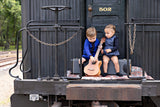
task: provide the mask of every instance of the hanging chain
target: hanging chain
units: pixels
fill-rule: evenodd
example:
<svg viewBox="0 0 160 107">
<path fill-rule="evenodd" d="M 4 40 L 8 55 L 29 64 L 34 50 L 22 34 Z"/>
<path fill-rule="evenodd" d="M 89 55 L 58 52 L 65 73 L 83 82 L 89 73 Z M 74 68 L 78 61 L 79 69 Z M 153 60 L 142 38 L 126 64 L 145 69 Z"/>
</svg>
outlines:
<svg viewBox="0 0 160 107">
<path fill-rule="evenodd" d="M 133 41 L 132 38 L 131 29 L 131 25 L 129 25 L 129 37 L 130 51 L 131 56 L 134 52 L 134 48 L 136 37 L 136 24 L 134 24 L 133 38 Z"/>
<path fill-rule="evenodd" d="M 51 46 L 58 46 L 66 43 L 75 37 L 80 31 L 80 30 L 72 35 L 71 37 L 66 40 L 65 40 L 61 42 L 52 44 L 44 42 L 38 39 L 32 34 L 31 33 L 27 28 L 25 29 L 29 35 L 30 36 L 36 41 L 44 45 Z"/>
</svg>

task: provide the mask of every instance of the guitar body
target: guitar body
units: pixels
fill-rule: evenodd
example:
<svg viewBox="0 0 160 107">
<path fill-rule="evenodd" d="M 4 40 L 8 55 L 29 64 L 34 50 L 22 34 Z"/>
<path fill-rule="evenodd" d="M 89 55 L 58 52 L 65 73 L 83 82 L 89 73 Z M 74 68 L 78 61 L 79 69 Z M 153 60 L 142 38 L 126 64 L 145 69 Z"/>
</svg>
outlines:
<svg viewBox="0 0 160 107">
<path fill-rule="evenodd" d="M 101 72 L 100 68 L 102 64 L 102 61 L 98 61 L 98 60 L 94 63 L 93 63 L 90 58 L 89 61 L 88 66 L 87 64 L 84 68 L 84 72 L 86 75 L 87 76 L 100 76 Z M 100 43 L 97 50 L 95 55 L 95 59 L 99 59 L 98 58 L 99 53 L 101 49 L 100 47 L 103 45 L 101 44 L 105 42 L 105 38 L 102 38 L 102 40 L 100 40 L 104 42 L 101 42 Z"/>
<path fill-rule="evenodd" d="M 102 61 L 95 61 L 97 62 L 93 64 L 91 60 L 89 60 L 88 66 L 87 64 L 84 68 L 84 73 L 88 76 L 100 76 L 101 72 L 100 68 L 102 64 Z"/>
</svg>

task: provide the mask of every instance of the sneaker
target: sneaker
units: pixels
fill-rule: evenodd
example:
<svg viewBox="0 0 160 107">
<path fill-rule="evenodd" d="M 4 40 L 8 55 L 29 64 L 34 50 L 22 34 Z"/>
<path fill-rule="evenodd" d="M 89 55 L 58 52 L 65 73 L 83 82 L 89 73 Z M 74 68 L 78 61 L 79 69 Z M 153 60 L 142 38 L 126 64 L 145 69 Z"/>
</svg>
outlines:
<svg viewBox="0 0 160 107">
<path fill-rule="evenodd" d="M 108 75 L 108 73 L 103 73 L 102 76 L 104 77 Z"/>
<path fill-rule="evenodd" d="M 116 74 L 116 75 L 122 77 L 123 75 L 123 74 L 119 72 L 117 73 Z"/>
</svg>

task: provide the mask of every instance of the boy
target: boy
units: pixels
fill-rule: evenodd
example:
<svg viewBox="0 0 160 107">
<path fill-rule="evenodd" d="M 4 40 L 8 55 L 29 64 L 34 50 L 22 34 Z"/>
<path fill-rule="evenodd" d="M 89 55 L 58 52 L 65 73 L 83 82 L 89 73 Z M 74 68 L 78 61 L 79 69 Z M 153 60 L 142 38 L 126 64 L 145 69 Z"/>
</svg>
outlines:
<svg viewBox="0 0 160 107">
<path fill-rule="evenodd" d="M 104 56 L 103 54 L 103 63 L 104 75 L 102 76 L 106 76 L 108 75 L 107 71 L 109 60 L 111 59 L 115 66 L 116 74 L 118 76 L 124 76 L 120 73 L 119 66 L 118 58 L 117 56 L 119 55 L 118 46 L 118 38 L 115 34 L 114 36 L 116 29 L 116 27 L 114 25 L 110 24 L 106 26 L 104 30 L 106 39 L 105 42 L 105 46 L 103 52 Z"/>
<path fill-rule="evenodd" d="M 97 37 L 97 33 L 95 27 L 89 27 L 86 32 L 86 36 L 87 38 L 84 43 L 84 46 L 82 58 L 82 64 L 90 59 L 91 59 L 92 62 L 96 61 L 98 59 L 94 59 L 96 58 L 94 57 L 98 48 L 99 43 L 100 43 L 98 39 L 95 37 Z"/>
<path fill-rule="evenodd" d="M 97 56 L 95 58 L 96 53 L 98 48 L 102 49 L 102 46 L 99 46 L 100 42 L 96 37 L 97 37 L 97 33 L 95 27 L 89 27 L 86 31 L 86 36 L 87 38 L 84 43 L 84 46 L 82 58 L 82 65 L 84 62 L 88 62 L 90 58 L 92 63 L 93 63 L 97 61 L 98 61 Z M 105 42 L 105 38 L 102 38 L 101 40 L 101 44 Z M 84 73 L 84 71 L 82 75 L 86 75 Z M 79 62 L 80 64 L 80 61 Z"/>
</svg>

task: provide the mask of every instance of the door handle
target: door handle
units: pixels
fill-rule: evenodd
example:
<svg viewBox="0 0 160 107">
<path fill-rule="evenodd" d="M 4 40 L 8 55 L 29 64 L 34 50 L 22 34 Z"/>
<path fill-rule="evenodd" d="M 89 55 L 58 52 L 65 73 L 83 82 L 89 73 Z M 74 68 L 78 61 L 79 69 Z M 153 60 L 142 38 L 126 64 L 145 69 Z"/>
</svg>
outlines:
<svg viewBox="0 0 160 107">
<path fill-rule="evenodd" d="M 92 5 L 88 5 L 88 11 L 91 12 L 92 12 Z"/>
</svg>

